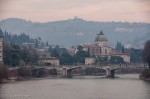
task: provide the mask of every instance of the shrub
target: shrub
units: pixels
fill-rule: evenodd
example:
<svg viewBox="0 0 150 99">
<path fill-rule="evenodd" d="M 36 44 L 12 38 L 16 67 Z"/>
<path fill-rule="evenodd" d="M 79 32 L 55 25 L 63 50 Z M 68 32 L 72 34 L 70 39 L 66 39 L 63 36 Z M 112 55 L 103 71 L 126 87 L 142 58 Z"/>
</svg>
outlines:
<svg viewBox="0 0 150 99">
<path fill-rule="evenodd" d="M 146 69 L 142 72 L 141 76 L 145 78 L 150 78 L 150 69 Z"/>
<path fill-rule="evenodd" d="M 30 67 L 23 66 L 19 68 L 18 71 L 18 75 L 24 77 L 28 77 L 32 75 L 31 68 L 32 67 Z"/>
<path fill-rule="evenodd" d="M 7 68 L 0 68 L 0 81 L 1 83 L 2 79 L 8 79 L 7 70 Z"/>
</svg>

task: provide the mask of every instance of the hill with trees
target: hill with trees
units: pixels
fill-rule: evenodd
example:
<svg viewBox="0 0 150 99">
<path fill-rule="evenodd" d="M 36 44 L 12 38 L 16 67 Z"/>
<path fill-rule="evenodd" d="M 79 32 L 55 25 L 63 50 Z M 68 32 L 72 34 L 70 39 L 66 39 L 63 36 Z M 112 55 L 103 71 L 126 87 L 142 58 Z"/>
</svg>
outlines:
<svg viewBox="0 0 150 99">
<path fill-rule="evenodd" d="M 27 35 L 32 36 L 30 37 L 36 38 L 40 36 L 42 38 L 46 41 L 48 41 L 51 43 L 49 44 L 59 45 L 70 46 L 77 45 L 83 43 L 89 43 L 94 42 L 94 39 L 97 33 L 99 33 L 100 30 L 103 30 L 107 37 L 108 37 L 109 41 L 112 45 L 115 45 L 117 41 L 119 41 L 124 44 L 125 43 L 129 43 L 136 44 L 141 41 L 140 39 L 148 34 L 150 30 L 150 24 L 146 23 L 141 23 L 117 22 L 104 22 L 92 21 L 88 21 L 80 18 L 74 17 L 76 18 L 66 20 L 51 22 L 39 23 L 41 22 L 33 22 L 21 19 L 15 18 L 11 18 L 0 21 L 0 27 L 3 31 L 7 30 L 7 31 L 12 33 L 13 34 L 27 33 Z"/>
</svg>

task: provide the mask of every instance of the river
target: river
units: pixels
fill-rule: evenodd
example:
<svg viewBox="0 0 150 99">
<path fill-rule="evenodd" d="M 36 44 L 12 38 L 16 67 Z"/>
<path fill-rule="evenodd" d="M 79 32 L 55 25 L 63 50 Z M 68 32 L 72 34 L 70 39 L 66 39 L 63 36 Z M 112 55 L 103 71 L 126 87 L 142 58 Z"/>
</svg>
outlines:
<svg viewBox="0 0 150 99">
<path fill-rule="evenodd" d="M 0 85 L 0 99 L 150 99 L 150 82 L 139 80 L 138 75 L 134 74 L 126 74 L 122 75 L 116 75 L 121 78 L 109 79 L 96 76 L 77 76 L 70 79 L 42 79 L 25 81 L 8 83 Z"/>
</svg>

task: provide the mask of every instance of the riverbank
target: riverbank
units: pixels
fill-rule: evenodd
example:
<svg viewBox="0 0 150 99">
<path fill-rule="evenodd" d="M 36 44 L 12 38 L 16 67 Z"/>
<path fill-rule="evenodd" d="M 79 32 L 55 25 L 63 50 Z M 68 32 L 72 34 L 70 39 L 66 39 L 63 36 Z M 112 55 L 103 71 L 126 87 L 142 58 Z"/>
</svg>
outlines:
<svg viewBox="0 0 150 99">
<path fill-rule="evenodd" d="M 140 78 L 141 80 L 150 81 L 150 78 L 146 78 L 142 77 Z"/>
<path fill-rule="evenodd" d="M 18 67 L 8 68 L 4 67 L 6 68 L 0 68 L 0 83 L 2 83 L 14 81 L 22 81 L 35 79 L 40 78 L 48 78 L 46 77 L 51 78 L 56 78 L 60 76 L 57 75 L 57 71 L 54 69 L 49 69 L 51 70 L 40 68 L 42 69 L 38 69 L 34 67 L 28 66 L 21 66 L 23 67 Z"/>
<path fill-rule="evenodd" d="M 64 77 L 59 76 L 55 75 L 57 76 L 49 76 L 37 78 L 38 77 L 22 77 L 15 79 L 3 79 L 0 83 L 1 84 L 6 83 L 19 82 L 26 81 L 39 80 L 52 79 L 59 79 Z"/>
<path fill-rule="evenodd" d="M 143 70 L 143 71 L 140 76 L 140 79 L 148 81 L 150 81 L 150 69 L 147 69 Z"/>
</svg>

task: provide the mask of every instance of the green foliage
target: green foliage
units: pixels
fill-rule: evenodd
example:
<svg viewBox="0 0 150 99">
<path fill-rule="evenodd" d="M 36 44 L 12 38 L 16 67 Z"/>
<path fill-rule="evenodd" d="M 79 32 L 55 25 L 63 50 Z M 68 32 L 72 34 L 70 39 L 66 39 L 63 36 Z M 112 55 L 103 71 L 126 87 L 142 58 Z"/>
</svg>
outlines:
<svg viewBox="0 0 150 99">
<path fill-rule="evenodd" d="M 0 68 L 0 81 L 1 83 L 2 79 L 8 79 L 8 72 L 7 74 L 8 68 Z"/>
<path fill-rule="evenodd" d="M 115 49 L 120 52 L 122 52 L 123 48 L 123 45 L 119 42 L 117 42 Z"/>
<path fill-rule="evenodd" d="M 37 39 L 36 38 L 34 47 L 37 48 L 39 47 L 39 44 Z"/>
<path fill-rule="evenodd" d="M 96 60 L 96 64 L 108 64 L 108 63 L 112 64 L 116 64 L 125 63 L 122 57 L 118 56 L 111 56 L 109 60 L 109 57 L 105 57 L 107 56 L 103 57 L 97 57 Z"/>
<path fill-rule="evenodd" d="M 76 55 L 82 57 L 89 57 L 89 53 L 83 50 L 79 51 L 77 51 Z"/>
<path fill-rule="evenodd" d="M 60 64 L 63 65 L 72 65 L 73 63 L 73 57 L 67 53 L 62 54 L 59 58 L 60 60 Z"/>
<path fill-rule="evenodd" d="M 140 49 L 131 49 L 130 54 L 130 59 L 131 63 L 137 63 L 142 62 L 142 50 Z"/>
<path fill-rule="evenodd" d="M 67 50 L 64 48 L 59 48 L 59 46 L 57 46 L 53 48 L 51 47 L 50 46 L 49 51 L 52 57 L 54 57 L 59 58 L 62 54 L 67 53 Z"/>
<path fill-rule="evenodd" d="M 78 46 L 77 47 L 78 51 L 82 51 L 83 49 L 84 48 L 80 45 Z"/>
<path fill-rule="evenodd" d="M 20 51 L 19 47 L 15 45 L 11 46 L 12 45 L 5 45 L 4 43 L 4 64 L 6 65 L 10 65 L 14 67 L 18 66 L 19 65 L 20 57 Z"/>
<path fill-rule="evenodd" d="M 49 46 L 48 40 L 46 43 L 46 46 Z"/>
<path fill-rule="evenodd" d="M 18 70 L 18 75 L 19 75 L 23 77 L 27 77 L 31 76 L 31 67 L 21 66 Z"/>
<path fill-rule="evenodd" d="M 146 69 L 141 73 L 141 77 L 148 78 L 150 78 L 150 69 Z"/>
<path fill-rule="evenodd" d="M 29 60 L 30 56 L 29 58 L 29 52 L 27 50 L 23 50 L 21 54 L 22 59 L 23 59 L 27 64 L 28 62 L 30 59 Z"/>
<path fill-rule="evenodd" d="M 30 40 L 30 39 L 29 35 L 27 35 L 24 33 L 22 33 L 18 35 L 14 34 L 16 35 L 12 35 L 5 31 L 4 36 L 4 38 L 5 42 L 11 44 L 9 43 L 14 44 L 21 44 L 25 42 L 29 42 Z"/>
<path fill-rule="evenodd" d="M 148 63 L 150 69 L 150 40 L 148 40 L 145 44 L 143 51 L 143 60 Z"/>
<path fill-rule="evenodd" d="M 59 59 L 60 60 L 60 64 L 63 65 L 71 65 L 75 63 L 75 64 L 82 63 L 82 64 L 85 63 L 85 58 L 88 57 L 89 57 L 89 53 L 83 50 L 82 46 L 78 46 L 78 50 L 76 54 L 73 56 L 69 55 L 66 49 L 62 48 L 59 48 L 57 45 L 55 48 L 51 48 L 50 46 L 49 51 L 50 52 L 52 57 L 55 57 Z"/>
<path fill-rule="evenodd" d="M 112 64 L 116 64 L 125 63 L 123 58 L 119 56 L 111 56 L 109 62 Z"/>
<path fill-rule="evenodd" d="M 79 49 L 75 55 L 74 55 L 73 59 L 75 63 L 85 63 L 85 58 L 90 56 L 88 52 L 84 51 L 81 47 L 77 48 Z"/>
<path fill-rule="evenodd" d="M 12 66 L 14 67 L 18 66 L 21 58 L 20 54 L 21 54 L 19 46 L 15 45 L 13 45 L 11 50 L 10 57 L 11 55 Z"/>
<path fill-rule="evenodd" d="M 38 58 L 38 57 L 35 51 L 31 49 L 29 50 L 25 49 L 21 49 L 20 47 L 16 45 L 14 45 L 6 44 L 5 42 L 4 47 L 4 64 L 8 66 L 12 66 L 14 67 L 19 66 L 21 61 L 25 62 L 25 64 L 37 64 Z"/>
<path fill-rule="evenodd" d="M 3 33 L 1 29 L 0 30 L 0 36 L 3 36 Z"/>
<path fill-rule="evenodd" d="M 51 52 L 51 56 L 53 57 L 57 57 L 58 58 L 59 57 L 59 53 L 57 49 L 53 49 Z"/>
<path fill-rule="evenodd" d="M 74 61 L 74 63 L 78 64 L 79 63 L 83 63 L 81 64 L 85 63 L 85 58 L 77 55 L 74 55 L 73 59 Z"/>
<path fill-rule="evenodd" d="M 107 64 L 109 62 L 109 58 L 105 56 L 106 57 L 97 57 L 96 60 L 96 64 Z"/>
</svg>

